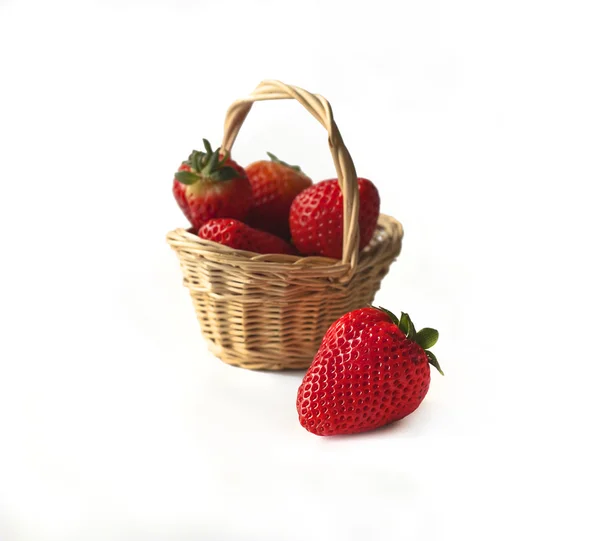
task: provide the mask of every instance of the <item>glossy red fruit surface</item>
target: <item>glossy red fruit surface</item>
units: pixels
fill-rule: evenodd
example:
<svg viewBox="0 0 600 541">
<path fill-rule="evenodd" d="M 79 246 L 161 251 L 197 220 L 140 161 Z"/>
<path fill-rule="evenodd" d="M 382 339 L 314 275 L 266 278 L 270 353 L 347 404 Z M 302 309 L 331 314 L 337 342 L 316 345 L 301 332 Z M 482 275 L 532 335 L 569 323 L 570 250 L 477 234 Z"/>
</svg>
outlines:
<svg viewBox="0 0 600 541">
<path fill-rule="evenodd" d="M 305 189 L 312 185 L 312 180 L 297 166 L 290 165 L 280 160 L 268 152 L 271 161 L 264 160 L 255 162 L 246 167 L 246 173 L 252 188 L 252 205 L 245 221 L 250 225 L 259 229 L 273 233 L 285 239 L 290 239 L 289 220 L 290 208 L 295 197 Z"/>
<path fill-rule="evenodd" d="M 305 255 L 318 255 L 338 259 L 342 258 L 343 244 L 343 197 L 337 179 L 333 179 L 320 182 L 304 190 L 294 199 L 290 211 L 290 228 L 293 242 L 299 252 Z M 377 189 L 371 181 L 363 178 L 358 178 L 358 186 L 360 207 L 359 212 L 359 232 L 360 236 L 359 249 L 363 249 L 370 241 L 375 231 L 379 214 L 380 200 Z"/>
<path fill-rule="evenodd" d="M 214 151 L 205 139 L 205 152 L 193 151 L 187 161 L 183 162 L 175 175 L 173 183 L 173 194 L 179 206 L 194 228 L 197 229 L 210 219 L 224 217 L 242 220 L 246 217 L 252 201 L 252 191 L 244 169 L 226 155 L 222 155 L 219 148 Z"/>
<path fill-rule="evenodd" d="M 426 395 L 430 384 L 430 363 L 441 371 L 434 355 L 426 349 L 437 342 L 438 333 L 433 329 L 423 329 L 417 333 L 408 315 L 403 313 L 400 320 L 386 310 L 369 307 L 349 312 L 331 325 L 323 339 L 322 343 L 298 390 L 297 399 L 297 408 L 301 425 L 314 434 L 321 435 L 351 434 L 374 429 L 403 418 L 416 410 Z"/>
<path fill-rule="evenodd" d="M 224 218 L 210 220 L 199 229 L 197 234 L 201 238 L 225 245 L 235 249 L 243 250 L 265 254 L 285 254 L 294 255 L 296 253 L 293 247 L 280 238 L 267 232 L 261 231 L 251 227 L 244 223 L 237 220 Z"/>
</svg>

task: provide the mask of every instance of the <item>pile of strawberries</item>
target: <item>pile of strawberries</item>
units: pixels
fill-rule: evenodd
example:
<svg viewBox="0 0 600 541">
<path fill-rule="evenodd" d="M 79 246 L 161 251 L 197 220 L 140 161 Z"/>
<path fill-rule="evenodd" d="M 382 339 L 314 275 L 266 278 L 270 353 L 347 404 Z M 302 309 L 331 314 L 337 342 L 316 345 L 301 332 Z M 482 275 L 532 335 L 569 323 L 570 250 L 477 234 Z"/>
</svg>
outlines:
<svg viewBox="0 0 600 541">
<path fill-rule="evenodd" d="M 338 259 L 342 258 L 343 232 L 343 197 L 336 178 L 315 183 L 297 166 L 290 165 L 269 153 L 270 160 L 257 161 L 243 168 L 219 149 L 214 150 L 205 138 L 203 151 L 194 150 L 175 174 L 173 193 L 178 204 L 200 238 L 212 241 L 237 249 L 264 254 L 285 254 L 309 256 L 317 255 Z M 371 181 L 359 177 L 358 182 L 360 208 L 359 216 L 360 250 L 369 243 L 375 231 L 379 214 L 380 199 L 377 189 Z"/>
<path fill-rule="evenodd" d="M 319 255 L 338 259 L 342 257 L 343 227 L 343 200 L 337 179 L 327 180 L 314 184 L 297 166 L 290 165 L 269 154 L 271 161 L 257 161 L 244 169 L 219 149 L 213 151 L 208 141 L 204 140 L 205 151 L 193 151 L 174 176 L 173 192 L 178 203 L 199 237 L 237 249 L 266 254 Z M 316 435 L 352 434 L 377 428 L 407 416 L 420 405 L 430 388 L 430 364 L 443 374 L 435 356 L 429 349 L 438 340 L 438 331 L 427 327 L 417 332 L 408 314 L 404 313 L 398 318 L 386 309 L 369 306 L 347 313 L 330 326 L 298 390 L 296 403 L 300 424 Z M 369 243 L 375 231 L 379 214 L 380 195 L 371 181 L 358 178 L 360 249 Z"/>
</svg>

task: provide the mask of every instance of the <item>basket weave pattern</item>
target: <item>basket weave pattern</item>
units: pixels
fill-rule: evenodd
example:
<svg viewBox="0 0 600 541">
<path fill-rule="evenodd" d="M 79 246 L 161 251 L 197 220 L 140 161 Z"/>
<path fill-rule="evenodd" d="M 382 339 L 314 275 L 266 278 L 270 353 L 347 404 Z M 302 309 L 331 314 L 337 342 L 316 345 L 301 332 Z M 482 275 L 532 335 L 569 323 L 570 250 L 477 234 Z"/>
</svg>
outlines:
<svg viewBox="0 0 600 541">
<path fill-rule="evenodd" d="M 335 124 L 330 105 L 323 97 L 277 81 L 264 81 L 248 97 L 234 102 L 227 112 L 222 149 L 230 150 L 254 101 L 282 99 L 296 99 L 326 128 L 329 138 L 329 144 L 344 199 L 344 244 L 342 260 L 319 257 L 304 257 L 284 255 L 263 255 L 237 250 L 202 239 L 182 228 L 170 232 L 166 238 L 179 257 L 184 277 L 184 284 L 189 290 L 202 331 L 211 351 L 224 362 L 246 368 L 275 370 L 308 367 L 329 325 L 346 312 L 371 303 L 390 265 L 400 252 L 403 233 L 401 224 L 389 216 L 380 215 L 377 229 L 370 245 L 358 253 L 358 189 L 354 165 Z"/>
</svg>

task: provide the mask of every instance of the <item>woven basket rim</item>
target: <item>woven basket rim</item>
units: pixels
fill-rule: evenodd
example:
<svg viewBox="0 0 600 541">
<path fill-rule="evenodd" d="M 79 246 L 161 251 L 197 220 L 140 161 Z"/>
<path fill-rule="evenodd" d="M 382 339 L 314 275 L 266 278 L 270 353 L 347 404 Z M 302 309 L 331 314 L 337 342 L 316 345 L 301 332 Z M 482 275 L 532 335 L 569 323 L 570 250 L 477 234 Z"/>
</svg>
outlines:
<svg viewBox="0 0 600 541">
<path fill-rule="evenodd" d="M 236 260 L 245 265 L 254 262 L 258 264 L 273 263 L 288 270 L 312 267 L 318 267 L 322 270 L 327 267 L 338 269 L 346 269 L 349 264 L 336 259 L 326 257 L 278 254 L 260 254 L 248 251 L 235 249 L 209 240 L 202 239 L 195 234 L 184 228 L 176 228 L 168 233 L 167 240 L 173 249 L 178 250 L 184 243 L 187 249 L 194 248 L 206 255 L 210 254 L 216 256 L 224 263 L 235 264 Z M 390 215 L 380 214 L 376 231 L 371 242 L 359 255 L 359 267 L 365 256 L 372 252 L 373 245 L 378 243 L 381 231 L 391 227 L 397 229 L 398 236 L 402 239 L 404 232 L 402 224 Z"/>
</svg>

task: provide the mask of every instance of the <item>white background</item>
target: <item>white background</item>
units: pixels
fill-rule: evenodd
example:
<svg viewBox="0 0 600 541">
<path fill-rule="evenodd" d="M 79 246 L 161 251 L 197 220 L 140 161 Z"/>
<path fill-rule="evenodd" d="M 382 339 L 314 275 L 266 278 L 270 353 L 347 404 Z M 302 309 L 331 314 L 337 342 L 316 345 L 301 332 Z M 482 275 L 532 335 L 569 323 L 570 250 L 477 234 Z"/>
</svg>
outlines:
<svg viewBox="0 0 600 541">
<path fill-rule="evenodd" d="M 374 540 L 598 539 L 598 348 L 598 185 L 600 181 L 600 20 L 597 2 L 539 0 L 382 2 L 155 1 L 39 2 L 2 0 L 0 4 L 0 490 L 0 541 Z M 437 327 L 441 337 L 435 350 L 447 376 L 432 375 L 431 389 L 421 408 L 406 420 L 371 434 L 329 439 L 309 435 L 298 423 L 294 400 L 302 374 L 255 373 L 230 367 L 211 356 L 201 337 L 175 256 L 165 241 L 166 232 L 185 223 L 170 194 L 173 170 L 205 136 L 218 145 L 225 108 L 264 78 L 278 78 L 327 96 L 359 172 L 379 186 L 383 211 L 400 219 L 406 230 L 404 249 L 375 300 L 392 311 L 408 311 L 419 326 Z M 323 130 L 297 103 L 257 104 L 240 134 L 233 156 L 245 165 L 270 150 L 320 180 L 334 175 Z"/>
</svg>

